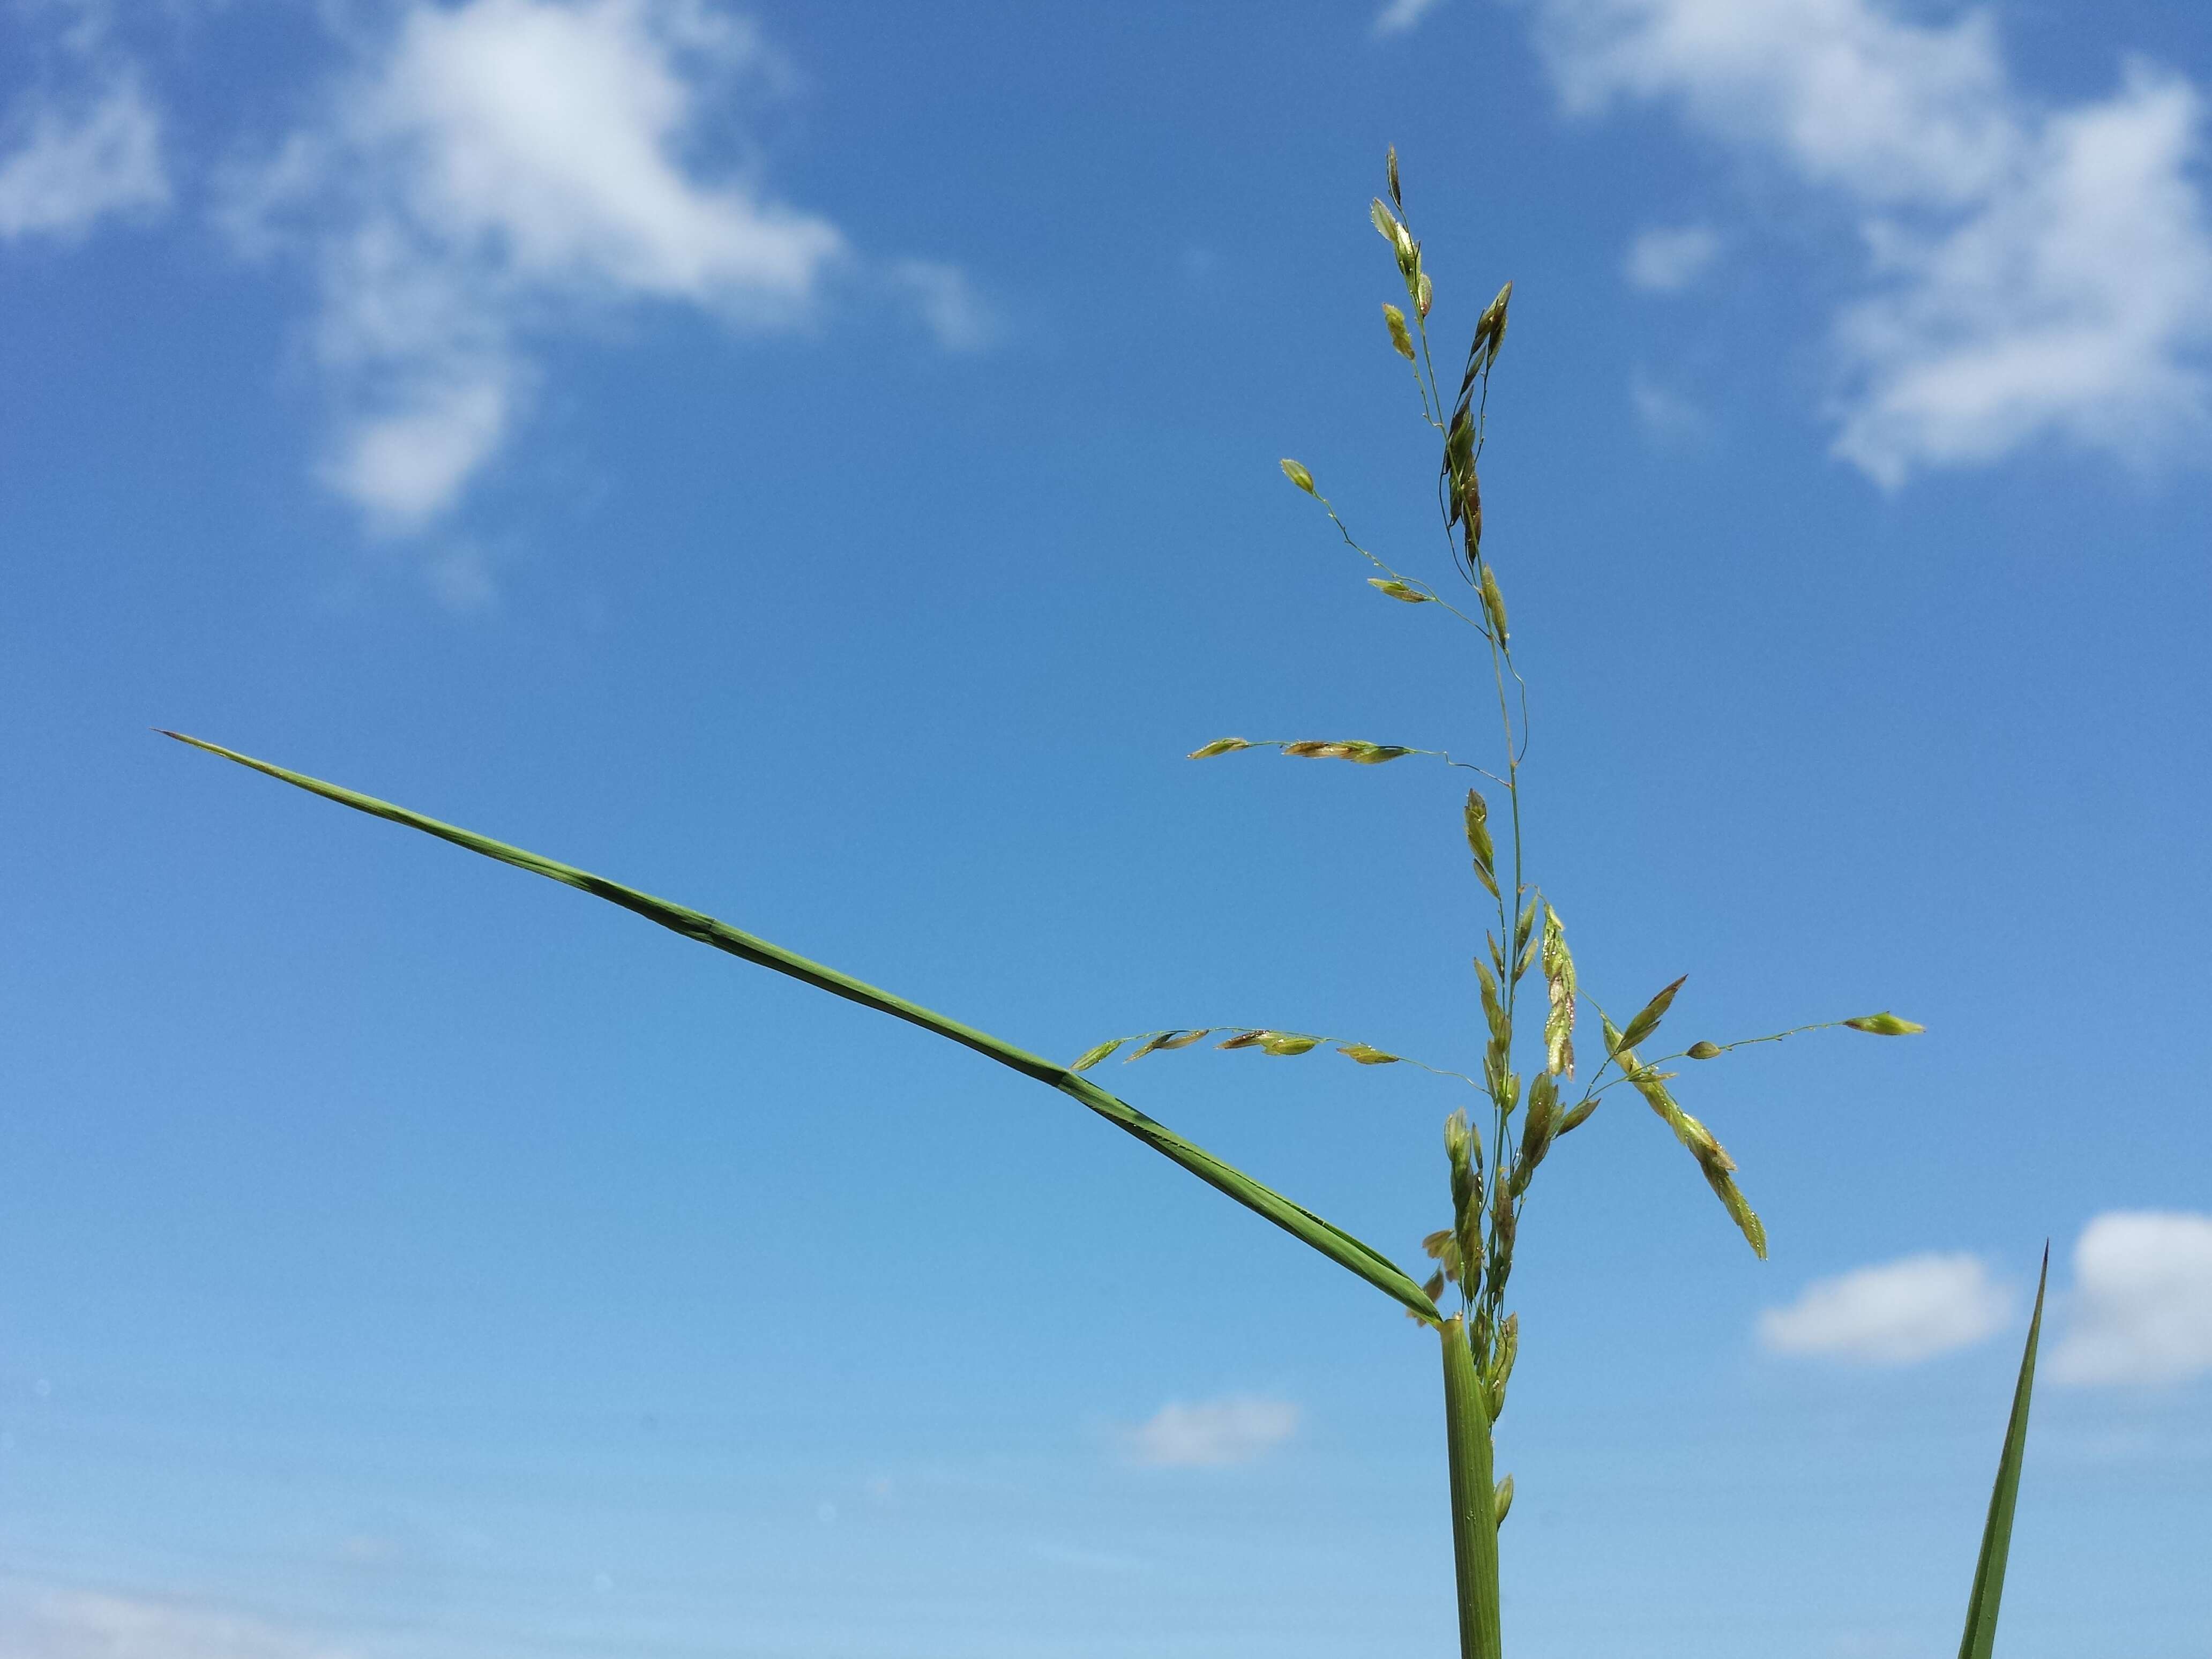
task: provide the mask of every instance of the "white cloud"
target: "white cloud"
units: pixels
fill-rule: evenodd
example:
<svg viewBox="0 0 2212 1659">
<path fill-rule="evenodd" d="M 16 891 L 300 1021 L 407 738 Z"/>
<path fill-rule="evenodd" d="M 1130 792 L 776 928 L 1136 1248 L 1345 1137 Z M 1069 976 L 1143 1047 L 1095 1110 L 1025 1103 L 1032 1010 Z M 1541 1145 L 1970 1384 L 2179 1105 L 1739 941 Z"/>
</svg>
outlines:
<svg viewBox="0 0 2212 1659">
<path fill-rule="evenodd" d="M 2187 169 L 2196 148 L 2202 106 L 2189 85 L 2138 69 L 2115 99 L 2055 117 L 2038 137 L 2026 172 L 1955 228 L 1936 237 L 1902 236 L 1878 225 L 1871 240 L 1883 279 L 1878 294 L 1846 312 L 1838 333 L 1852 375 L 1837 451 L 1886 483 L 1898 483 L 1913 466 L 1986 462 L 2048 432 L 2123 454 L 2155 453 L 2177 433 L 2204 431 L 2208 385 L 2197 349 L 2212 339 L 2212 234 Z"/>
<path fill-rule="evenodd" d="M 1979 1342 L 2001 1328 L 2011 1310 L 2012 1294 L 1993 1281 L 1984 1263 L 1972 1255 L 1925 1254 L 1814 1282 L 1787 1308 L 1768 1310 L 1759 1317 L 1759 1335 L 1767 1349 L 1784 1353 L 1830 1355 L 1873 1364 L 1906 1364 Z"/>
<path fill-rule="evenodd" d="M 1374 27 L 1376 34 L 1388 35 L 1407 33 L 1416 27 L 1438 3 L 1438 0 L 1389 0 L 1389 3 L 1376 17 Z"/>
<path fill-rule="evenodd" d="M 1150 1420 L 1126 1432 L 1129 1449 L 1137 1462 L 1155 1467 L 1221 1467 L 1250 1461 L 1291 1437 L 1297 1427 L 1301 1412 L 1294 1403 L 1257 1396 L 1238 1395 L 1194 1403 L 1172 1402 L 1162 1407 Z"/>
<path fill-rule="evenodd" d="M 495 353 L 441 365 L 423 365 L 401 385 L 385 413 L 367 413 L 357 422 L 343 450 L 325 465 L 321 475 L 334 489 L 401 526 L 420 524 L 454 501 L 469 477 L 484 465 L 502 441 L 514 408 L 519 365 Z"/>
<path fill-rule="evenodd" d="M 2005 175 L 2017 142 L 2009 87 L 1988 16 L 1975 14 L 1945 29 L 1897 21 L 1873 0 L 1541 0 L 1541 44 L 1570 106 L 1589 112 L 1621 95 L 1674 100 L 1703 128 L 1763 151 L 1778 151 L 1809 179 L 1877 202 L 1972 204 Z"/>
<path fill-rule="evenodd" d="M 100 94 L 76 106 L 49 99 L 33 100 L 29 114 L 10 125 L 27 131 L 0 162 L 0 239 L 42 234 L 67 239 L 82 235 L 99 220 L 112 215 L 147 217 L 167 207 L 172 195 L 161 150 L 160 115 L 132 76 L 125 75 L 111 82 Z"/>
<path fill-rule="evenodd" d="M 341 1650 L 248 1619 L 168 1601 L 86 1592 L 21 1590 L 0 1595 L 0 1648 L 13 1659 L 346 1659 Z"/>
<path fill-rule="evenodd" d="M 1718 252 L 1719 239 L 1710 228 L 1699 226 L 1675 228 L 1650 228 L 1639 234 L 1632 243 L 1625 264 L 1625 274 L 1632 286 L 1652 292 L 1673 293 L 1683 290 L 1710 268 Z"/>
<path fill-rule="evenodd" d="M 699 181 L 683 168 L 680 149 L 697 118 L 702 68 L 743 64 L 756 51 L 749 33 L 700 9 L 667 0 L 476 0 L 456 9 L 417 4 L 405 17 L 391 57 L 356 106 L 356 131 L 362 143 L 386 149 L 404 168 L 401 186 L 410 216 L 449 246 L 492 249 L 518 275 L 712 304 L 766 320 L 786 320 L 806 301 L 820 264 L 841 243 L 828 224 L 764 202 L 742 183 Z"/>
<path fill-rule="evenodd" d="M 2057 1380 L 2074 1383 L 2168 1383 L 2212 1372 L 2212 1215 L 2120 1212 L 2099 1216 L 2085 1229 L 2074 1250 L 2075 1282 L 2065 1334 L 2052 1354 L 2051 1370 Z"/>
<path fill-rule="evenodd" d="M 1822 189 L 1856 218 L 1869 255 L 1867 294 L 1837 320 L 1836 453 L 1888 487 L 1925 468 L 1984 463 L 2050 436 L 2137 459 L 2205 432 L 2212 393 L 2203 352 L 2212 341 L 2212 230 L 2194 177 L 2203 108 L 2189 83 L 2137 63 L 2108 98 L 2051 110 L 2014 84 L 1985 12 L 1941 26 L 1905 20 L 1875 0 L 1536 0 L 1540 40 L 1565 100 L 1587 112 L 1623 97 L 1672 102 L 1694 126 Z"/>
<path fill-rule="evenodd" d="M 746 27 L 693 0 L 474 0 L 453 8 L 415 0 L 335 98 L 324 124 L 295 135 L 278 158 L 243 189 L 233 223 L 249 248 L 301 248 L 315 261 L 323 300 L 316 351 L 338 385 L 343 428 L 322 477 L 387 531 L 414 531 L 449 508 L 511 436 L 535 378 L 532 339 L 623 305 L 658 301 L 701 309 L 739 329 L 786 329 L 810 320 L 826 272 L 845 254 L 845 239 L 830 222 L 779 204 L 744 172 L 703 173 L 693 161 L 711 107 L 763 64 L 760 46 Z"/>
</svg>

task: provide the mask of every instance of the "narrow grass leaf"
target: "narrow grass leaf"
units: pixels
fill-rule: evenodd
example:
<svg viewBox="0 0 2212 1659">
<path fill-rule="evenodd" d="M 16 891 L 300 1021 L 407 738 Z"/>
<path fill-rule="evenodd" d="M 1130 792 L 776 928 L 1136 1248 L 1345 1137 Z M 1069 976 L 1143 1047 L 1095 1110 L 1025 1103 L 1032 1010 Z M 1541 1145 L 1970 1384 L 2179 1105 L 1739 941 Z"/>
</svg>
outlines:
<svg viewBox="0 0 2212 1659">
<path fill-rule="evenodd" d="M 1972 1583 L 1959 1659 L 1991 1659 L 2021 1471 L 2048 1269 L 2049 1248 L 2046 1243 L 2032 1320 L 2019 1374 Z"/>
<path fill-rule="evenodd" d="M 1073 1070 L 693 910 L 576 868 L 368 796 L 175 732 L 163 734 L 348 807 L 427 834 L 488 858 L 578 889 L 694 940 L 930 1031 L 1067 1095 L 1200 1179 L 1267 1219 L 1427 1320 L 1441 1319 L 1440 1311 L 1415 1280 L 1372 1248 L 1193 1144 Z"/>
</svg>

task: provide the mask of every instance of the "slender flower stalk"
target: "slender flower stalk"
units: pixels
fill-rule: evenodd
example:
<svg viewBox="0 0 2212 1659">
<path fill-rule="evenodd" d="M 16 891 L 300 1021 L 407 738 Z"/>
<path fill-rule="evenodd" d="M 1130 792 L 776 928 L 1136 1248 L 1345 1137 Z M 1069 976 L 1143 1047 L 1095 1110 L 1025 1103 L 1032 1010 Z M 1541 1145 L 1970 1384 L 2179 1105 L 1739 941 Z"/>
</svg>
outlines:
<svg viewBox="0 0 2212 1659">
<path fill-rule="evenodd" d="M 1455 1109 L 1444 1126 L 1452 1220 L 1423 1241 L 1437 1268 L 1424 1288 L 1434 1298 L 1457 1291 L 1456 1311 L 1437 1324 L 1443 1345 L 1453 1519 L 1463 1659 L 1495 1659 L 1499 1650 L 1497 1528 L 1512 1487 L 1499 1482 L 1495 1501 L 1478 1501 L 1468 1483 L 1490 1484 L 1495 1423 L 1503 1412 L 1520 1340 L 1520 1317 L 1506 1305 L 1520 1225 L 1534 1175 L 1559 1139 L 1584 1124 L 1613 1087 L 1626 1083 L 1674 1133 L 1757 1255 L 1766 1255 L 1766 1231 L 1735 1182 L 1735 1164 L 1709 1130 L 1674 1100 L 1665 1066 L 1675 1059 L 1711 1060 L 1738 1048 L 1835 1025 L 1894 1036 L 1922 1029 L 1887 1012 L 1720 1043 L 1704 1041 L 1653 1062 L 1637 1050 L 1661 1025 L 1684 981 L 1662 988 L 1621 1028 L 1583 994 L 1560 915 L 1533 878 L 1534 862 L 1524 829 L 1523 771 L 1529 748 L 1529 690 L 1517 666 L 1502 580 L 1486 545 L 1481 473 L 1492 380 L 1507 333 L 1513 284 L 1507 281 L 1479 315 L 1454 393 L 1437 373 L 1430 325 L 1437 290 L 1405 205 L 1395 149 L 1386 164 L 1388 196 L 1370 202 L 1370 220 L 1389 246 L 1410 307 L 1382 306 L 1389 345 L 1411 368 L 1422 419 L 1439 446 L 1436 508 L 1449 557 L 1469 595 L 1455 605 L 1434 582 L 1401 570 L 1363 542 L 1303 461 L 1285 459 L 1283 474 L 1321 506 L 1343 544 L 1380 573 L 1368 586 L 1410 607 L 1431 607 L 1474 631 L 1480 642 L 1473 676 L 1480 721 L 1494 721 L 1496 758 L 1487 763 L 1452 759 L 1443 749 L 1395 744 L 1218 740 L 1194 752 L 1198 759 L 1264 746 L 1291 755 L 1376 763 L 1409 755 L 1437 755 L 1480 774 L 1503 790 L 1498 814 L 1480 787 L 1468 789 L 1460 815 L 1474 872 L 1496 917 L 1474 962 L 1482 1021 L 1480 1079 L 1467 1078 L 1484 1097 L 1477 1117 Z M 1604 1042 L 1577 1091 L 1577 1027 L 1584 1002 L 1597 1014 Z M 1528 1017 L 1531 971 L 1542 981 L 1541 1022 Z"/>
</svg>

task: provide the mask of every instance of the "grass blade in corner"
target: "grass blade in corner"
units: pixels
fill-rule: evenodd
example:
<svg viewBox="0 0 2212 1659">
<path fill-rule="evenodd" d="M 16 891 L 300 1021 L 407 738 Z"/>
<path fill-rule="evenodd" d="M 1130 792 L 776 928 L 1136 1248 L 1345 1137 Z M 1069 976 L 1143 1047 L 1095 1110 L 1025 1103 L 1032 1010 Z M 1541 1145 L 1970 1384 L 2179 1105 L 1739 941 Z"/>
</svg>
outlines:
<svg viewBox="0 0 2212 1659">
<path fill-rule="evenodd" d="M 693 910 L 576 868 L 323 781 L 301 775 L 180 732 L 161 733 L 349 807 L 428 834 L 489 858 L 579 889 L 695 940 L 931 1031 L 1066 1094 L 1140 1141 L 1430 1321 L 1442 1318 L 1435 1304 L 1416 1282 L 1377 1251 L 1188 1141 L 1066 1067 Z"/>
<path fill-rule="evenodd" d="M 2048 1268 L 2049 1249 L 2046 1243 L 2035 1303 L 1975 1572 L 1959 1659 L 1991 1659 L 2021 1476 Z"/>
</svg>

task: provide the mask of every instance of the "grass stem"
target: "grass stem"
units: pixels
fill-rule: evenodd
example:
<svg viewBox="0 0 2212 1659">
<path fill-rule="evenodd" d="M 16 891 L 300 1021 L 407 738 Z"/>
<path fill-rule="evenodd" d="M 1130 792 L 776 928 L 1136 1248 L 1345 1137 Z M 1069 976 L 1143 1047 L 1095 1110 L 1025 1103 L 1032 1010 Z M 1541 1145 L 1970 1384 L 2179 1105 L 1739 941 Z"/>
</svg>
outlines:
<svg viewBox="0 0 2212 1659">
<path fill-rule="evenodd" d="M 1502 1659 L 1496 1498 L 1490 1416 L 1462 1316 L 1455 1314 L 1440 1327 L 1462 1659 Z"/>
</svg>

